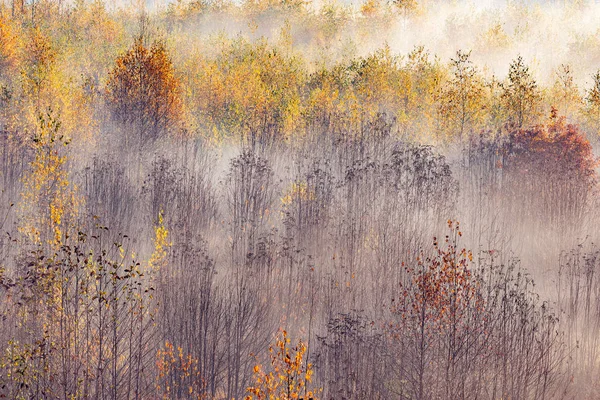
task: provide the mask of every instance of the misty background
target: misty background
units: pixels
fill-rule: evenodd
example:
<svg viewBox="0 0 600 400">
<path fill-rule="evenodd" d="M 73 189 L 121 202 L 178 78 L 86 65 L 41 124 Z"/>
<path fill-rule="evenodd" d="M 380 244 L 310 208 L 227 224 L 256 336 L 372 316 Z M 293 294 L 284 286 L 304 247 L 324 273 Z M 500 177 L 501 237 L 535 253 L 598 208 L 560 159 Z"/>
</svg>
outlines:
<svg viewBox="0 0 600 400">
<path fill-rule="evenodd" d="M 187 399 L 276 398 L 370 399 L 495 398 L 598 398 L 600 303 L 597 170 L 600 121 L 600 4 L 590 1 L 451 2 L 400 0 L 395 2 L 183 1 L 164 3 L 41 0 L 25 2 L 14 0 L 0 5 L 0 212 L 2 224 L 0 275 L 0 395 L 9 398 Z"/>
</svg>

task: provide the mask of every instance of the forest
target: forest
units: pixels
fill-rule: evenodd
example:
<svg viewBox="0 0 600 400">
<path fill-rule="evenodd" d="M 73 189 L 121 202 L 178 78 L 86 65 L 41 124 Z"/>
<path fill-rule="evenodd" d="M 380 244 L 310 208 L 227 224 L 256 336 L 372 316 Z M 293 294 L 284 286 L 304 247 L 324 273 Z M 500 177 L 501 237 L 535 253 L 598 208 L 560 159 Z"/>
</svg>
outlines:
<svg viewBox="0 0 600 400">
<path fill-rule="evenodd" d="M 520 399 L 600 399 L 600 393 L 600 83 L 600 4 L 591 0 L 353 0 L 120 0 L 0 0 L 0 399 L 243 399 L 247 400 Z"/>
</svg>

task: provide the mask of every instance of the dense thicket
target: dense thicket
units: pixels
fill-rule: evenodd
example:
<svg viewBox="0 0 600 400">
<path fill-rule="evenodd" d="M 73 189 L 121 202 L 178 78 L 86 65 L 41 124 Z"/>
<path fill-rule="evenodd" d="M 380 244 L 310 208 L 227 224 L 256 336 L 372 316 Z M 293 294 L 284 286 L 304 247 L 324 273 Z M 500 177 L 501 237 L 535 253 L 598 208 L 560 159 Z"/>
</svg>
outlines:
<svg viewBox="0 0 600 400">
<path fill-rule="evenodd" d="M 503 399 L 596 398 L 600 396 L 598 339 L 600 332 L 597 225 L 600 221 L 595 156 L 600 124 L 600 79 L 597 35 L 580 27 L 562 56 L 531 57 L 526 46 L 555 12 L 568 22 L 599 12 L 597 5 L 531 6 L 518 3 L 491 9 L 503 12 L 501 24 L 484 9 L 473 9 L 475 17 L 461 16 L 466 6 L 412 1 L 313 4 L 298 1 L 174 2 L 152 8 L 82 1 L 71 3 L 42 0 L 0 3 L 0 323 L 0 397 L 15 399 L 269 399 Z M 474 37 L 445 55 L 419 44 L 399 52 L 397 32 L 415 34 L 445 14 L 445 44 L 471 33 Z"/>
</svg>

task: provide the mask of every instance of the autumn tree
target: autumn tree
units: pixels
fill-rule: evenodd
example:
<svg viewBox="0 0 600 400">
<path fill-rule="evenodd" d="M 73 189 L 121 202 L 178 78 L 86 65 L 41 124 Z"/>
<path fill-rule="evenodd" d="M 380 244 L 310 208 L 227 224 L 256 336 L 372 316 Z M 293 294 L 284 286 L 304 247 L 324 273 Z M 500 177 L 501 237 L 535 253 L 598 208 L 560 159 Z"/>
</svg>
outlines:
<svg viewBox="0 0 600 400">
<path fill-rule="evenodd" d="M 0 15 L 0 78 L 4 79 L 9 78 L 8 72 L 13 72 L 18 60 L 18 56 L 20 44 L 18 36 L 19 31 L 16 25 L 10 20 L 3 15 Z"/>
<path fill-rule="evenodd" d="M 278 399 L 282 400 L 301 399 L 314 399 L 320 390 L 308 390 L 311 382 L 313 373 L 312 364 L 305 360 L 306 346 L 301 340 L 295 347 L 290 345 L 291 341 L 286 330 L 281 330 L 276 338 L 275 345 L 269 347 L 271 368 L 265 369 L 258 363 L 254 368 L 254 385 L 247 388 L 246 400 Z"/>
<path fill-rule="evenodd" d="M 146 397 L 153 386 L 147 375 L 151 371 L 154 346 L 152 332 L 152 315 L 154 307 L 151 294 L 153 290 L 151 273 L 139 263 L 129 251 L 129 240 L 125 235 L 113 235 L 107 227 L 97 226 L 89 231 L 89 235 L 81 231 L 64 239 L 60 246 L 48 249 L 43 246 L 36 246 L 19 261 L 17 273 L 6 288 L 15 311 L 12 321 L 2 321 L 4 331 L 12 323 L 19 328 L 9 330 L 13 335 L 0 358 L 0 385 L 9 398 L 42 398 L 47 397 L 80 399 L 94 397 Z"/>
<path fill-rule="evenodd" d="M 58 246 L 61 242 L 73 229 L 73 223 L 78 211 L 80 200 L 76 194 L 76 189 L 69 179 L 67 164 L 66 148 L 70 141 L 61 134 L 61 122 L 50 110 L 46 114 L 39 115 L 39 127 L 32 138 L 31 143 L 34 154 L 34 158 L 23 180 L 24 184 L 21 203 L 21 218 L 20 229 L 32 242 Z"/>
<path fill-rule="evenodd" d="M 348 399 L 502 399 L 600 398 L 597 376 L 600 369 L 600 251 L 563 253 L 555 277 L 556 254 L 576 238 L 596 234 L 596 159 L 583 133 L 556 112 L 542 122 L 540 108 L 554 105 L 571 118 L 578 103 L 575 68 L 561 67 L 537 85 L 521 59 L 515 60 L 506 81 L 487 76 L 468 52 L 458 52 L 445 61 L 421 46 L 402 54 L 385 45 L 367 54 L 351 37 L 366 33 L 365 44 L 378 42 L 388 23 L 399 23 L 409 42 L 413 29 L 441 22 L 454 7 L 420 0 L 366 0 L 353 5 L 337 0 L 312 5 L 301 0 L 180 0 L 150 16 L 165 42 L 129 38 L 136 13 L 103 5 L 102 0 L 14 0 L 14 18 L 7 0 L 0 7 L 0 399 L 176 399 L 307 398 Z M 488 9 L 465 17 L 462 4 L 445 25 L 452 37 L 440 38 L 443 47 L 470 29 L 478 37 L 468 41 L 490 66 L 499 64 L 513 48 L 520 48 L 545 8 L 510 4 L 502 21 L 494 21 Z M 600 73 L 582 102 L 586 133 L 600 130 Z M 580 29 L 568 56 L 597 47 L 597 36 Z M 462 237 L 456 223 L 445 224 L 455 214 L 474 235 Z M 526 270 L 543 276 L 541 298 Z M 240 34 L 215 33 L 214 26 L 239 26 Z M 266 351 L 279 325 L 287 328 Z M 556 303 L 562 315 L 558 324 L 550 306 Z M 15 214 L 8 204 L 22 192 Z M 558 295 L 547 289 L 554 277 L 558 283 Z M 563 353 L 561 330 L 566 334 L 569 352 Z M 459 151 L 449 148 L 449 139 L 462 142 Z M 41 113 L 50 103 L 61 113 Z M 586 51 L 583 58 L 594 62 L 595 51 Z M 172 134 L 189 129 L 194 136 Z"/>
<path fill-rule="evenodd" d="M 347 90 L 348 113 L 352 123 L 349 129 L 358 130 L 361 125 L 382 116 L 388 119 L 399 112 L 401 106 L 402 80 L 406 75 L 402 68 L 399 57 L 393 54 L 389 47 L 385 46 L 367 57 L 356 59 L 348 68 L 347 72 L 352 84 L 351 90 Z M 365 136 L 365 130 L 356 132 Z"/>
<path fill-rule="evenodd" d="M 220 137 L 229 137 L 233 134 L 243 144 L 255 150 L 270 146 L 284 139 L 292 133 L 299 134 L 301 106 L 300 90 L 304 75 L 302 61 L 299 57 L 289 56 L 264 40 L 252 43 L 242 38 L 224 42 L 215 60 L 201 61 L 202 70 L 193 78 L 199 79 L 198 90 L 193 94 L 199 114 L 203 117 L 199 123 Z"/>
<path fill-rule="evenodd" d="M 439 91 L 442 74 L 438 58 L 431 57 L 431 53 L 422 46 L 417 46 L 408 54 L 405 66 L 406 73 L 400 82 L 403 107 L 398 117 L 398 121 L 402 131 L 409 135 L 421 137 L 426 142 L 432 138 L 427 136 L 438 129 L 436 93 Z"/>
<path fill-rule="evenodd" d="M 571 121 L 575 113 L 580 107 L 582 100 L 577 86 L 575 83 L 572 69 L 569 65 L 561 64 L 555 72 L 555 81 L 550 91 L 552 106 L 556 107 L 564 115 Z"/>
<path fill-rule="evenodd" d="M 398 9 L 404 16 L 406 18 L 417 10 L 419 6 L 419 4 L 417 0 L 395 0 L 391 2 L 393 3 L 393 5 L 398 8 Z"/>
<path fill-rule="evenodd" d="M 56 67 L 57 55 L 57 50 L 52 41 L 50 36 L 40 28 L 36 27 L 30 31 L 29 38 L 25 46 L 25 59 L 22 65 L 22 75 L 24 79 L 24 90 L 32 102 L 36 113 L 42 112 L 45 98 L 44 94 L 46 93 L 50 83 L 51 74 Z"/>
<path fill-rule="evenodd" d="M 163 347 L 158 349 L 156 357 L 156 362 L 158 371 L 157 386 L 157 392 L 161 395 L 163 400 L 167 400 L 171 399 L 176 400 L 185 398 L 199 400 L 206 398 L 202 394 L 204 387 L 204 382 L 200 374 L 197 359 L 188 354 L 184 353 L 183 349 L 179 346 L 175 347 L 172 343 L 166 341 Z"/>
<path fill-rule="evenodd" d="M 392 351 L 390 364 L 395 370 L 388 384 L 400 398 L 424 399 L 429 398 L 473 398 L 479 393 L 495 393 L 500 397 L 544 398 L 557 389 L 563 378 L 559 367 L 566 354 L 561 334 L 557 330 L 558 322 L 548 304 L 540 301 L 531 278 L 520 269 L 518 258 L 503 259 L 496 250 L 482 251 L 474 257 L 469 250 L 457 246 L 462 235 L 457 223 L 449 220 L 450 232 L 443 240 L 434 239 L 432 252 L 423 254 L 413 263 L 403 264 L 406 274 L 397 297 L 393 299 L 391 311 L 394 318 L 387 328 L 388 348 Z"/>
<path fill-rule="evenodd" d="M 468 129 L 473 129 L 480 121 L 483 114 L 484 96 L 484 88 L 483 83 L 479 75 L 470 58 L 471 52 L 466 52 L 458 51 L 455 59 L 451 59 L 451 68 L 452 76 L 441 91 L 440 106 L 440 113 L 444 123 L 450 131 L 453 136 L 456 135 L 461 141 Z"/>
<path fill-rule="evenodd" d="M 525 64 L 523 58 L 520 56 L 510 64 L 507 82 L 504 83 L 502 97 L 505 109 L 508 114 L 508 122 L 519 128 L 534 122 L 537 116 L 541 98 L 538 86 L 529 69 Z"/>
<path fill-rule="evenodd" d="M 600 69 L 592 76 L 593 82 L 591 88 L 586 90 L 586 94 L 584 100 L 584 107 L 583 111 L 586 118 L 593 132 L 596 136 L 600 131 Z"/>
<path fill-rule="evenodd" d="M 504 147 L 503 169 L 511 178 L 509 187 L 513 195 L 524 200 L 514 203 L 519 204 L 517 212 L 527 212 L 523 207 L 531 208 L 529 212 L 535 212 L 534 209 L 543 209 L 547 218 L 543 219 L 561 230 L 575 221 L 581 220 L 596 178 L 595 169 L 597 162 L 593 154 L 591 144 L 575 125 L 567 124 L 565 117 L 559 116 L 557 110 L 553 109 L 549 123 L 545 126 L 541 125 L 526 129 L 512 131 Z M 579 226 L 576 222 L 573 226 Z"/>
<path fill-rule="evenodd" d="M 153 142 L 161 136 L 176 131 L 181 121 L 182 113 L 182 105 L 180 84 L 164 43 L 160 41 L 154 41 L 150 47 L 145 46 L 143 36 L 135 39 L 132 47 L 124 54 L 117 58 L 116 63 L 109 75 L 106 87 L 106 98 L 115 120 L 123 124 L 126 129 L 133 129 L 135 136 L 130 140 L 138 140 L 140 144 Z"/>
<path fill-rule="evenodd" d="M 445 374 L 445 388 L 441 390 L 448 397 L 450 393 L 456 393 L 456 375 L 458 366 L 466 355 L 465 350 L 461 344 L 468 335 L 480 335 L 479 328 L 471 320 L 472 314 L 480 305 L 481 300 L 477 288 L 477 282 L 472 275 L 470 264 L 472 260 L 472 254 L 465 249 L 458 248 L 458 239 L 462 235 L 458 223 L 447 221 L 451 233 L 445 237 L 443 245 L 434 237 L 434 251 L 432 256 L 421 255 L 414 266 L 405 265 L 407 280 L 402 286 L 402 294 L 393 301 L 392 311 L 399 316 L 398 332 L 391 335 L 407 336 L 408 342 L 404 358 L 399 363 L 410 363 L 399 368 L 407 369 L 410 384 L 406 389 L 411 398 L 422 399 L 436 396 L 435 387 L 428 383 L 436 370 Z"/>
</svg>

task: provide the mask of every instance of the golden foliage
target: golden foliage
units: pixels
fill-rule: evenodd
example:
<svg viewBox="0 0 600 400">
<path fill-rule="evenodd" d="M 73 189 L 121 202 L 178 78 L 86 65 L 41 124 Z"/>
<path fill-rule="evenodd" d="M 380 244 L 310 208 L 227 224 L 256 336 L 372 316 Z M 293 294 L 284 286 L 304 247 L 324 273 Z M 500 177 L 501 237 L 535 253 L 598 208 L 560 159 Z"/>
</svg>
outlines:
<svg viewBox="0 0 600 400">
<path fill-rule="evenodd" d="M 160 211 L 158 218 L 158 222 L 154 229 L 155 234 L 154 243 L 154 250 L 149 261 L 149 266 L 152 271 L 157 271 L 161 268 L 164 267 L 167 261 L 167 251 L 173 245 L 169 240 L 169 231 L 164 225 L 163 211 Z"/>
<path fill-rule="evenodd" d="M 577 111 L 581 108 L 583 100 L 575 83 L 572 68 L 568 65 L 563 64 L 559 66 L 555 72 L 555 81 L 549 91 L 550 93 L 550 103 L 555 107 L 570 120 L 574 117 Z"/>
<path fill-rule="evenodd" d="M 194 96 L 193 101 L 197 106 L 203 120 L 202 125 L 220 137 L 227 136 L 232 132 L 244 141 L 255 142 L 260 138 L 266 142 L 284 138 L 288 135 L 298 132 L 301 110 L 300 86 L 303 80 L 302 64 L 295 57 L 288 57 L 270 46 L 264 40 L 254 44 L 242 39 L 224 43 L 223 49 L 215 60 L 204 60 L 196 80 L 199 87 Z"/>
<path fill-rule="evenodd" d="M 14 72 L 14 70 L 19 61 L 19 54 L 21 45 L 20 40 L 20 33 L 18 28 L 12 21 L 0 14 L 0 75 Z"/>
<path fill-rule="evenodd" d="M 40 28 L 33 28 L 25 48 L 21 74 L 23 78 L 26 93 L 32 98 L 35 104 L 36 112 L 40 112 L 43 91 L 48 87 L 51 73 L 55 65 L 57 54 L 49 36 L 43 32 Z"/>
<path fill-rule="evenodd" d="M 452 59 L 450 64 L 452 75 L 451 77 L 442 88 L 441 92 L 439 109 L 442 126 L 452 138 L 458 138 L 462 141 L 467 133 L 471 133 L 478 127 L 480 127 L 483 119 L 485 106 L 485 97 L 483 80 L 474 66 L 470 58 L 470 52 L 458 51 L 455 59 Z"/>
<path fill-rule="evenodd" d="M 321 390 L 309 390 L 308 387 L 311 381 L 313 373 L 312 364 L 305 361 L 304 359 L 307 349 L 305 344 L 301 341 L 294 347 L 290 347 L 290 340 L 285 330 L 280 330 L 274 345 L 269 348 L 271 363 L 271 370 L 265 370 L 261 365 L 257 364 L 254 368 L 254 386 L 248 387 L 247 392 L 246 400 L 250 400 L 255 399 L 260 400 L 264 399 L 273 400 L 287 400 L 305 398 L 311 398 L 316 399 L 315 395 Z"/>
<path fill-rule="evenodd" d="M 138 37 L 130 50 L 116 59 L 116 64 L 109 75 L 106 87 L 106 93 L 107 101 L 115 118 L 120 122 L 136 129 L 136 133 L 140 139 L 155 140 L 161 135 L 176 130 L 181 121 L 183 110 L 182 106 L 180 83 L 164 44 L 158 41 L 153 42 L 150 48 L 146 47 L 142 37 Z"/>
<path fill-rule="evenodd" d="M 586 91 L 586 95 L 584 101 L 584 107 L 582 111 L 589 129 L 596 135 L 600 135 L 600 70 L 593 75 L 593 83 L 591 88 Z"/>
<path fill-rule="evenodd" d="M 30 168 L 23 178 L 23 191 L 21 197 L 21 223 L 18 229 L 33 242 L 38 244 L 45 243 L 57 246 L 61 244 L 64 237 L 70 233 L 73 228 L 81 201 L 77 195 L 76 187 L 69 182 L 65 149 L 70 140 L 60 134 L 60 122 L 49 110 L 47 114 L 39 116 L 39 128 L 32 140 L 32 146 L 35 154 L 34 159 L 30 164 Z"/>
<path fill-rule="evenodd" d="M 535 122 L 540 110 L 541 96 L 539 88 L 529 69 L 525 64 L 523 58 L 520 56 L 510 64 L 508 78 L 503 87 L 502 99 L 509 118 L 509 122 L 518 128 L 530 125 Z"/>
<path fill-rule="evenodd" d="M 282 206 L 287 206 L 291 204 L 296 199 L 308 201 L 315 200 L 316 197 L 314 191 L 310 190 L 306 182 L 294 182 L 281 199 Z"/>
<path fill-rule="evenodd" d="M 190 355 L 184 353 L 181 347 L 176 348 L 172 343 L 166 341 L 163 348 L 158 349 L 156 356 L 156 363 L 158 374 L 156 387 L 159 394 L 163 400 L 176 399 L 194 399 L 199 400 L 208 398 L 202 394 L 205 385 L 198 368 L 198 360 Z"/>
</svg>

